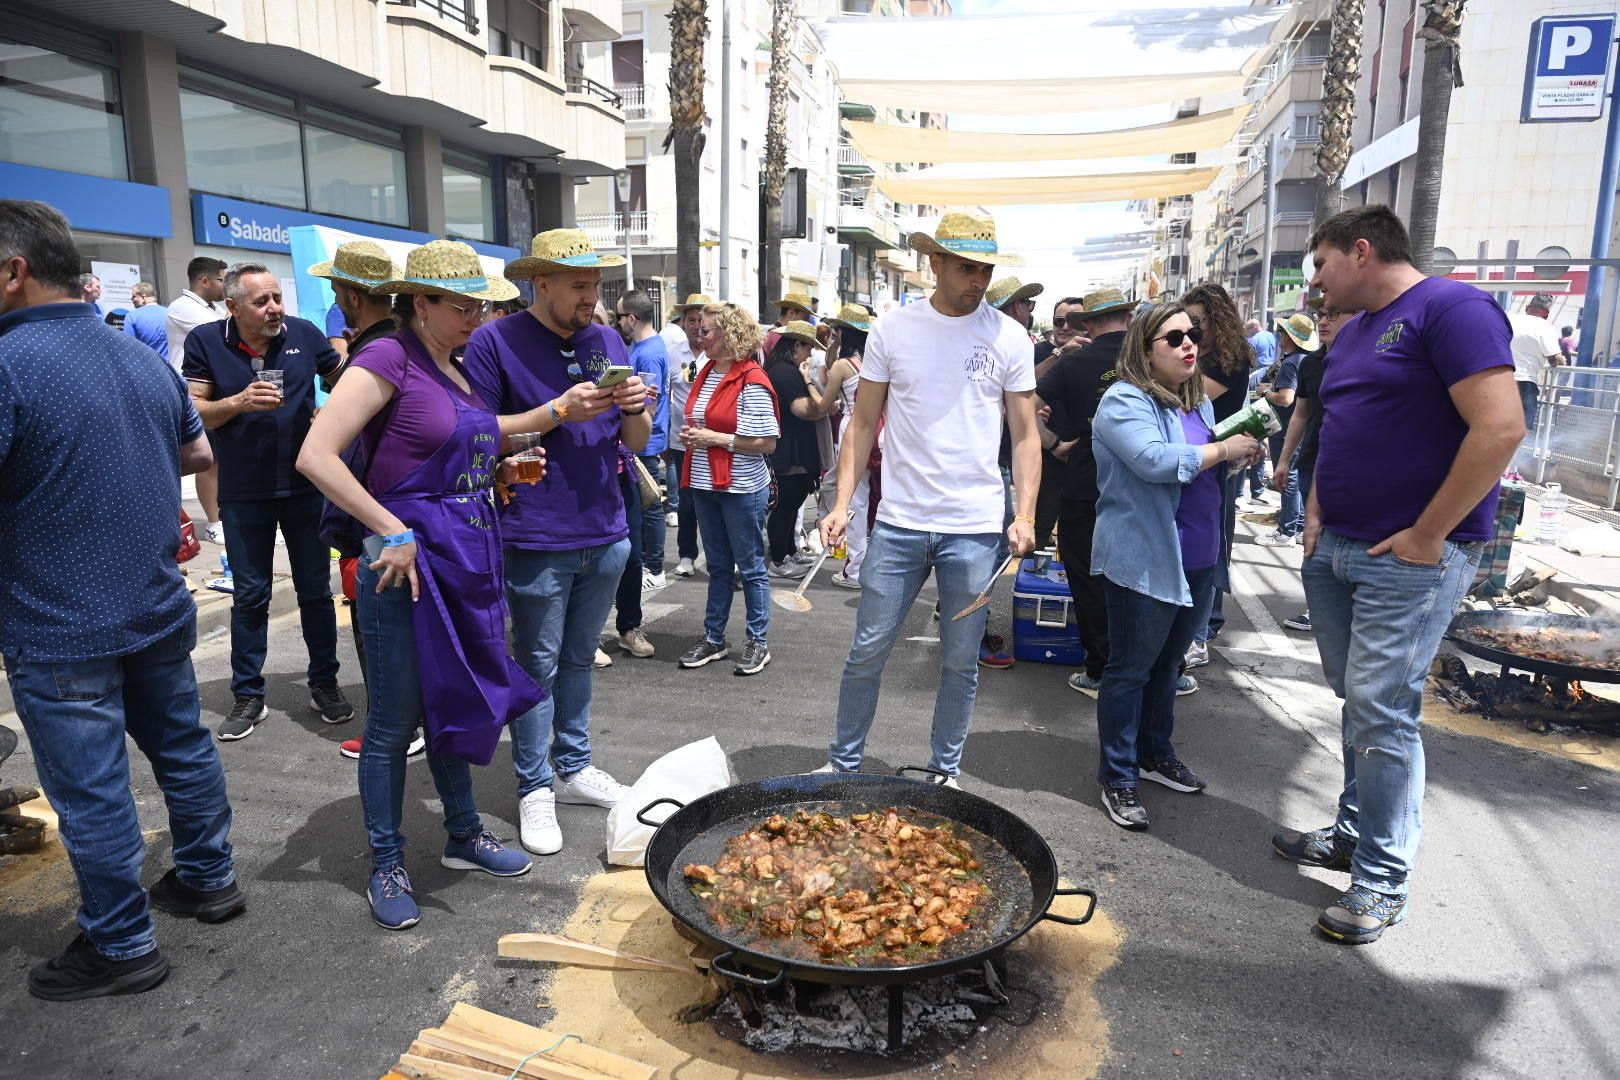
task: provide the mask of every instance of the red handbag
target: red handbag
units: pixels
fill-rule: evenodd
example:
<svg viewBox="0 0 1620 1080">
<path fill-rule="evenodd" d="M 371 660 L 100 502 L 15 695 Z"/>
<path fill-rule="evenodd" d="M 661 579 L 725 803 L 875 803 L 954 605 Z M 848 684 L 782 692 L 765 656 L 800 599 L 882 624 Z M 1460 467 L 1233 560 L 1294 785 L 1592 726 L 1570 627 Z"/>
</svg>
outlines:
<svg viewBox="0 0 1620 1080">
<path fill-rule="evenodd" d="M 196 557 L 201 551 L 201 544 L 196 535 L 195 526 L 185 510 L 180 509 L 180 543 L 176 558 L 178 563 L 185 563 Z"/>
</svg>

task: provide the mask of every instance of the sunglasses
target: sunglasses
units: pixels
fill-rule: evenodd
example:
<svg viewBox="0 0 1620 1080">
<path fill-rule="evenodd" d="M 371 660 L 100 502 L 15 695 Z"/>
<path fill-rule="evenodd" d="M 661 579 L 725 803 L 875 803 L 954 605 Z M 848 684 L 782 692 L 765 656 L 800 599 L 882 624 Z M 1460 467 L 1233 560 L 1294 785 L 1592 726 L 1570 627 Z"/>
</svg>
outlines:
<svg viewBox="0 0 1620 1080">
<path fill-rule="evenodd" d="M 1185 340 L 1197 346 L 1203 339 L 1203 331 L 1201 326 L 1195 325 L 1187 330 L 1173 330 L 1149 341 L 1163 340 L 1173 348 L 1179 348 Z"/>
</svg>

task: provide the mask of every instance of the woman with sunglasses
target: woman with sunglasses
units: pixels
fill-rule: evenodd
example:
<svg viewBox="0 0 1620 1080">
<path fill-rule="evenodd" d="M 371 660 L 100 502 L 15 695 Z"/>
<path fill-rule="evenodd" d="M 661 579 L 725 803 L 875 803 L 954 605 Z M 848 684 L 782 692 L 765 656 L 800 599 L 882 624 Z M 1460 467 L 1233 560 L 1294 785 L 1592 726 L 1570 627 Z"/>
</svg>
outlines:
<svg viewBox="0 0 1620 1080">
<path fill-rule="evenodd" d="M 1103 576 L 1108 608 L 1109 656 L 1098 693 L 1099 771 L 1103 805 L 1114 823 L 1129 829 L 1146 829 L 1149 817 L 1137 793 L 1141 779 L 1149 779 L 1181 792 L 1200 792 L 1206 783 L 1180 761 L 1171 742 L 1176 685 L 1182 659 L 1202 613 L 1220 555 L 1221 479 L 1227 462 L 1252 462 L 1260 452 L 1260 442 L 1243 433 L 1215 443 L 1212 432 L 1216 422 L 1198 372 L 1201 332 L 1182 306 L 1171 302 L 1152 309 L 1133 323 L 1119 352 L 1116 382 L 1102 397 L 1092 426 L 1099 487 L 1092 571 Z"/>
<path fill-rule="evenodd" d="M 528 872 L 531 864 L 524 852 L 506 848 L 483 826 L 474 802 L 469 764 L 488 765 L 504 726 L 542 700 L 542 690 L 510 658 L 505 643 L 505 600 L 496 512 L 490 495 L 503 436 L 542 429 L 551 423 L 547 407 L 517 416 L 499 416 L 477 395 L 456 355 L 487 315 L 489 304 L 518 294 L 510 282 L 487 277 L 474 250 L 462 242 L 436 241 L 409 252 L 403 278 L 377 286 L 376 291 L 408 298 L 409 320 L 395 335 L 375 341 L 356 355 L 307 434 L 297 465 L 334 504 L 362 524 L 368 537 L 358 576 L 358 599 L 370 705 L 358 765 L 358 786 L 374 864 L 367 894 L 374 920 L 387 929 L 403 930 L 421 919 L 404 864 L 403 808 L 407 748 L 419 723 L 426 725 L 429 765 L 449 836 L 440 863 L 508 878 Z M 363 454 L 353 469 L 342 455 L 357 441 Z"/>
<path fill-rule="evenodd" d="M 769 499 L 770 473 L 766 457 L 775 451 L 780 430 L 776 396 L 771 381 L 755 358 L 763 338 L 757 322 L 732 303 L 705 306 L 699 333 L 706 359 L 695 378 L 687 402 L 681 439 L 687 449 L 681 486 L 690 490 L 710 574 L 703 638 L 678 660 L 682 668 L 695 668 L 727 658 L 731 652 L 725 633 L 732 603 L 734 574 L 741 574 L 745 604 L 747 641 L 734 674 L 754 675 L 771 661 L 767 643 L 770 615 L 769 583 L 763 534 Z"/>
</svg>

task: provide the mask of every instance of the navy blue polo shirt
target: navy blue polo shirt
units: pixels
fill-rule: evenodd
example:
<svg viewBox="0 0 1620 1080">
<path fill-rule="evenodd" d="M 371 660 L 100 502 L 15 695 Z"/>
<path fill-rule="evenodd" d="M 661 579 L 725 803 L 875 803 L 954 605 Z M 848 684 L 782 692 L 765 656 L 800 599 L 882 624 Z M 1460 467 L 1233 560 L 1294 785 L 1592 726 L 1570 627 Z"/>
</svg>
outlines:
<svg viewBox="0 0 1620 1080">
<path fill-rule="evenodd" d="M 168 636 L 194 616 L 195 607 L 175 559 L 179 544 L 180 446 L 203 436 L 202 424 L 176 372 L 154 359 L 151 348 L 105 324 L 94 304 L 56 303 L 29 307 L 0 317 L 0 613 L 0 652 L 29 662 L 58 663 L 127 655 Z"/>
<path fill-rule="evenodd" d="M 220 481 L 220 502 L 256 501 L 312 493 L 317 489 L 294 467 L 315 411 L 315 376 L 330 374 L 341 362 L 321 328 L 306 320 L 287 316 L 282 334 L 272 341 L 263 356 L 255 354 L 240 338 L 234 317 L 198 326 L 185 339 L 182 373 L 186 381 L 212 384 L 211 400 L 229 398 L 247 388 L 261 369 L 284 370 L 284 404 L 272 411 L 240 414 L 211 432 Z"/>
</svg>

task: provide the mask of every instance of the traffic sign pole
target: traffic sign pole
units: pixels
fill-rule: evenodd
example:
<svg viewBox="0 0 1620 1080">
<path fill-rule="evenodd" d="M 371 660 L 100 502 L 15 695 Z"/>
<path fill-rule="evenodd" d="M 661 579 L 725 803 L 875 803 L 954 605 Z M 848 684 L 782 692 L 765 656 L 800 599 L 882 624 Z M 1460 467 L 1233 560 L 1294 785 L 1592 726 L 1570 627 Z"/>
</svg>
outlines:
<svg viewBox="0 0 1620 1080">
<path fill-rule="evenodd" d="M 1609 257 L 1613 232 L 1616 189 L 1620 186 L 1620 79 L 1614 79 L 1609 90 L 1607 133 L 1600 182 L 1591 256 L 1595 259 L 1605 259 Z M 1581 320 L 1581 328 L 1577 362 L 1582 366 L 1591 366 L 1595 354 L 1599 311 L 1610 268 L 1598 262 L 1589 273 Z"/>
</svg>

